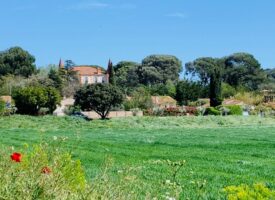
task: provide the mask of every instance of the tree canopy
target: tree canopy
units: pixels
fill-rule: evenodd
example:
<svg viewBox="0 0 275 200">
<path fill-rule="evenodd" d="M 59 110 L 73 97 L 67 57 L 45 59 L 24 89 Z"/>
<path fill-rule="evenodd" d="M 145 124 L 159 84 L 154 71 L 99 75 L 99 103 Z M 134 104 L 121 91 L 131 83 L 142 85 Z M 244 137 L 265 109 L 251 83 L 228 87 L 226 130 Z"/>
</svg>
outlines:
<svg viewBox="0 0 275 200">
<path fill-rule="evenodd" d="M 79 90 L 76 93 L 74 97 L 75 99 L 75 104 L 76 106 L 80 106 L 82 110 L 87 111 L 94 111 L 100 115 L 102 119 L 106 119 L 108 115 L 111 108 L 117 106 L 121 104 L 123 100 L 123 96 L 121 92 L 116 86 L 109 84 L 94 84 L 92 85 L 88 85 L 83 87 Z"/>
<path fill-rule="evenodd" d="M 183 105 L 187 105 L 189 101 L 197 101 L 201 94 L 201 86 L 198 82 L 194 82 L 186 80 L 182 80 L 181 82 L 180 80 L 176 86 L 176 94 L 175 99 L 177 100 L 178 104 L 182 106 Z"/>
<path fill-rule="evenodd" d="M 139 70 L 141 83 L 145 84 L 146 85 L 151 85 L 161 83 L 165 84 L 168 80 L 177 81 L 179 80 L 179 75 L 181 71 L 182 73 L 182 64 L 180 60 L 177 57 L 168 55 L 151 55 L 142 60 L 142 64 Z"/>
<path fill-rule="evenodd" d="M 133 88 L 138 86 L 139 85 L 139 81 L 138 68 L 139 64 L 135 62 L 129 61 L 121 61 L 116 65 L 114 66 L 115 78 L 117 85 L 125 90 L 126 90 L 129 88 Z"/>
<path fill-rule="evenodd" d="M 229 84 L 234 87 L 243 86 L 250 90 L 254 90 L 258 89 L 258 86 L 265 81 L 266 77 L 266 73 L 264 71 L 261 67 L 260 63 L 255 59 L 253 55 L 246 53 L 236 53 L 231 55 L 224 58 L 223 57 L 224 65 L 224 71 L 222 77 L 223 81 Z"/>
<path fill-rule="evenodd" d="M 19 47 L 13 47 L 5 51 L 1 52 L 0 53 L 0 76 L 4 76 L 10 74 L 15 75 L 19 75 L 24 77 L 28 77 L 34 73 L 36 72 L 35 59 L 35 57 L 30 54 L 26 51 Z"/>
<path fill-rule="evenodd" d="M 224 66 L 222 59 L 206 57 L 204 58 L 199 58 L 194 61 L 195 62 L 190 62 L 186 64 L 186 69 L 187 73 L 190 73 L 194 75 L 197 74 L 201 80 L 202 84 L 207 85 L 208 83 L 210 87 L 209 91 L 210 105 L 214 107 L 221 105 L 222 101 L 221 91 L 222 75 L 223 70 Z"/>
</svg>

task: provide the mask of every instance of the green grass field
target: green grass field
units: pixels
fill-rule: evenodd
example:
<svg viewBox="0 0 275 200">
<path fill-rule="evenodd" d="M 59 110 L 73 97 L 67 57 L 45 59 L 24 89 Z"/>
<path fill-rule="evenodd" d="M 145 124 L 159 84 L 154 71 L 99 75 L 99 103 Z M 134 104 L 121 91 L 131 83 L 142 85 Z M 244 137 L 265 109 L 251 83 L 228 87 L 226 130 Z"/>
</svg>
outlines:
<svg viewBox="0 0 275 200">
<path fill-rule="evenodd" d="M 5 146 L 12 146 L 19 151 L 26 143 L 30 145 L 42 142 L 55 143 L 54 136 L 59 138 L 68 137 L 64 142 L 60 142 L 59 146 L 71 152 L 75 159 L 80 159 L 86 171 L 87 179 L 93 182 L 94 177 L 99 174 L 106 168 L 111 181 L 115 183 L 122 183 L 119 179 L 121 173 L 125 173 L 125 184 L 129 191 L 138 192 L 141 199 L 148 195 L 162 197 L 174 195 L 172 186 L 166 186 L 173 178 L 172 174 L 173 168 L 162 161 L 167 160 L 176 161 L 185 160 L 186 164 L 178 173 L 176 179 L 183 188 L 179 195 L 183 199 L 190 198 L 215 199 L 224 198 L 223 188 L 232 185 L 264 183 L 274 190 L 275 186 L 275 119 L 254 117 L 182 117 L 152 118 L 148 117 L 140 118 L 114 119 L 106 121 L 85 121 L 81 119 L 67 117 L 59 118 L 50 116 L 42 117 L 13 116 L 0 118 L 0 145 Z M 131 179 L 138 180 L 140 184 L 130 184 Z"/>
</svg>

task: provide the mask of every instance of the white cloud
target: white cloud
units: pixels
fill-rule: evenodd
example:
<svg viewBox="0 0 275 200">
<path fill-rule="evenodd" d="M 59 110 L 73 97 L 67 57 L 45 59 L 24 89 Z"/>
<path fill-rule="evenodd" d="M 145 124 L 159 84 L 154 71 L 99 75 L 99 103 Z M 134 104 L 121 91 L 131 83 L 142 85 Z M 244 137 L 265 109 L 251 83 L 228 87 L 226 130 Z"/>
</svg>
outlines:
<svg viewBox="0 0 275 200">
<path fill-rule="evenodd" d="M 186 14 L 185 14 L 181 12 L 174 12 L 176 13 L 171 13 L 166 15 L 166 17 L 171 17 L 184 19 L 187 18 Z"/>
</svg>

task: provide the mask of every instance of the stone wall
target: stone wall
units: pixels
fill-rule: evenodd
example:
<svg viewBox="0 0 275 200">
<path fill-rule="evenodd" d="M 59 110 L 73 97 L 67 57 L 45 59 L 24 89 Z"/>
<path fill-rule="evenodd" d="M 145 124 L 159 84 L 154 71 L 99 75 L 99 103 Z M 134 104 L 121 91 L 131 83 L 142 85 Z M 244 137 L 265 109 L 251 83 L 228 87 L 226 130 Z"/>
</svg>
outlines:
<svg viewBox="0 0 275 200">
<path fill-rule="evenodd" d="M 108 116 L 108 118 L 121 118 L 126 117 L 139 116 L 143 116 L 143 112 L 141 111 L 136 112 L 128 111 L 111 111 Z M 95 112 L 82 112 L 84 115 L 91 119 L 100 119 L 100 116 Z"/>
</svg>

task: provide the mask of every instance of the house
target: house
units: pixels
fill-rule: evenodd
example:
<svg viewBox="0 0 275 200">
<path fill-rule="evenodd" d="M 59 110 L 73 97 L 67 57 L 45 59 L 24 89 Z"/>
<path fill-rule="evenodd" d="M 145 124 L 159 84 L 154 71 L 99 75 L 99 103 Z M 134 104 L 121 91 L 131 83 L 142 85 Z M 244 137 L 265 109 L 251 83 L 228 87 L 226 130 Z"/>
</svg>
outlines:
<svg viewBox="0 0 275 200">
<path fill-rule="evenodd" d="M 152 102 L 155 107 L 166 108 L 177 107 L 177 101 L 171 97 L 169 96 L 153 96 L 151 97 L 152 101 Z"/>
<path fill-rule="evenodd" d="M 108 76 L 109 76 L 105 70 L 103 68 L 96 66 L 80 65 L 82 66 L 74 66 L 71 70 L 76 72 L 79 79 L 80 83 L 84 85 L 85 84 L 105 83 L 108 83 Z"/>
<path fill-rule="evenodd" d="M 109 83 L 109 70 L 112 65 L 112 63 L 109 59 L 108 68 L 107 70 L 99 66 L 91 65 L 83 65 L 73 66 L 70 70 L 74 71 L 77 74 L 79 81 L 82 85 L 87 84 L 105 83 Z M 59 64 L 59 68 L 64 68 L 64 66 L 62 60 L 60 60 Z"/>
</svg>

